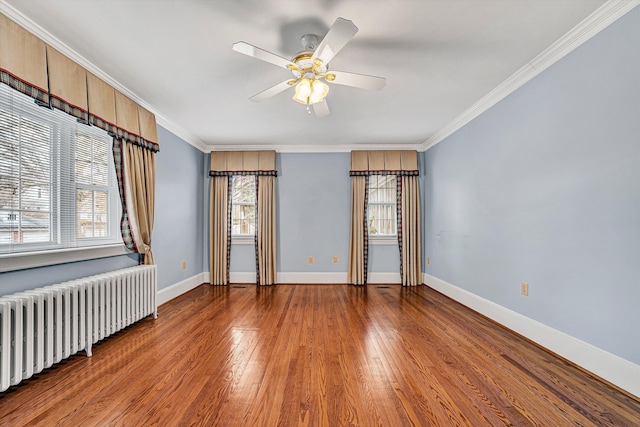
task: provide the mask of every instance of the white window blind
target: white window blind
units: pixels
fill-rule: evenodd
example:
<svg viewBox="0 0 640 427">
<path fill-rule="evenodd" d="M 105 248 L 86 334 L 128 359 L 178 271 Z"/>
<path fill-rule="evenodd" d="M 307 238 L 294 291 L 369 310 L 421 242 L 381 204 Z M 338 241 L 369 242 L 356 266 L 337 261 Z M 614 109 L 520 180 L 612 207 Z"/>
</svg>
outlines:
<svg viewBox="0 0 640 427">
<path fill-rule="evenodd" d="M 237 175 L 232 177 L 232 236 L 251 236 L 255 235 L 255 224 L 256 194 L 256 177 L 252 175 L 244 176 Z"/>
<path fill-rule="evenodd" d="M 120 204 L 112 156 L 112 138 L 103 130 L 79 123 L 70 115 L 36 105 L 32 99 L 4 85 L 0 85 L 0 254 L 105 245 L 122 242 L 119 229 Z"/>
<path fill-rule="evenodd" d="M 369 184 L 367 214 L 369 231 L 370 236 L 397 236 L 396 203 L 396 175 L 368 175 Z"/>
</svg>

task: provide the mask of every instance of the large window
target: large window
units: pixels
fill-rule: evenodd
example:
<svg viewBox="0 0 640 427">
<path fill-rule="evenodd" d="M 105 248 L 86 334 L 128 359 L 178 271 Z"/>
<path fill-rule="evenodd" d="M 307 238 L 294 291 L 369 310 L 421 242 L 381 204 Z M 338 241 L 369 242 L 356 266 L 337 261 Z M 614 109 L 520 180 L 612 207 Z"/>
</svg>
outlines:
<svg viewBox="0 0 640 427">
<path fill-rule="evenodd" d="M 241 176 L 237 175 L 232 177 L 232 236 L 251 236 L 255 235 L 255 224 L 256 220 L 255 216 L 256 208 L 256 177 L 252 175 L 248 176 Z"/>
<path fill-rule="evenodd" d="M 369 235 L 372 236 L 389 237 L 397 235 L 396 206 L 396 175 L 371 175 L 368 177 L 369 183 L 367 214 L 367 222 Z"/>
<path fill-rule="evenodd" d="M 32 99 L 4 85 L 0 85 L 0 254 L 88 246 L 96 246 L 121 242 L 118 223 L 120 211 L 117 185 L 112 157 L 112 138 L 103 130 L 79 123 L 72 117 L 62 112 L 37 106 Z"/>
</svg>

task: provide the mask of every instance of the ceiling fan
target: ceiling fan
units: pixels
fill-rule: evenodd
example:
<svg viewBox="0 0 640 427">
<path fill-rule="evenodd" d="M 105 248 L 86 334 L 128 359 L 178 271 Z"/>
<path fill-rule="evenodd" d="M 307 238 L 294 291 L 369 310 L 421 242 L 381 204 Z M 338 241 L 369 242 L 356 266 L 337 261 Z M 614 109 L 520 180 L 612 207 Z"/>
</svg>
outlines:
<svg viewBox="0 0 640 427">
<path fill-rule="evenodd" d="M 338 17 L 319 44 L 317 35 L 307 34 L 302 36 L 301 40 L 304 50 L 296 55 L 290 60 L 241 41 L 233 44 L 233 50 L 238 52 L 290 70 L 293 75 L 293 79 L 288 79 L 269 88 L 248 99 L 259 102 L 295 86 L 294 100 L 307 106 L 308 114 L 312 105 L 316 116 L 320 118 L 329 114 L 329 108 L 325 98 L 330 88 L 324 82 L 373 90 L 381 90 L 386 84 L 385 78 L 333 70 L 329 71 L 328 64 L 339 51 L 354 37 L 358 29 L 351 21 Z"/>
</svg>

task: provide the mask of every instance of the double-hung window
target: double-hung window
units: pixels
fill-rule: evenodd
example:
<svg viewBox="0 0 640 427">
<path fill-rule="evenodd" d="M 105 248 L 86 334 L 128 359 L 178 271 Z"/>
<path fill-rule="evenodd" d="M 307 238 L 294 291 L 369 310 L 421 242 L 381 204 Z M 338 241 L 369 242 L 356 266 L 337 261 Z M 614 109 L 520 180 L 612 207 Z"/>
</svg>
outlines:
<svg viewBox="0 0 640 427">
<path fill-rule="evenodd" d="M 368 178 L 368 188 L 367 223 L 369 236 L 379 240 L 394 240 L 397 236 L 396 185 L 396 175 L 370 175 Z"/>
<path fill-rule="evenodd" d="M 112 154 L 112 138 L 103 130 L 80 123 L 70 115 L 36 105 L 32 99 L 4 85 L 0 85 L 0 255 L 47 250 L 109 245 L 122 242 L 119 229 L 120 205 Z"/>
<path fill-rule="evenodd" d="M 253 175 L 236 175 L 232 177 L 232 238 L 238 243 L 250 240 L 246 238 L 255 236 L 256 214 L 256 177 Z M 249 241 L 253 242 L 253 238 Z"/>
</svg>

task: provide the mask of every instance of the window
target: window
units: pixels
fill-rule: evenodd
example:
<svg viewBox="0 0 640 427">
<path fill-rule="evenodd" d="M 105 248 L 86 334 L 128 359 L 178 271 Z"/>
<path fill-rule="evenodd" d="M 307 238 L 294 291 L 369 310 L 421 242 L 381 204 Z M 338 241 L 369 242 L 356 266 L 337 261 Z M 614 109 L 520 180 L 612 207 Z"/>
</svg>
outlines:
<svg viewBox="0 0 640 427">
<path fill-rule="evenodd" d="M 112 138 L 103 130 L 79 123 L 70 115 L 36 105 L 32 99 L 4 85 L 0 85 L 0 254 L 122 243 L 119 228 L 120 204 L 112 156 Z"/>
<path fill-rule="evenodd" d="M 108 235 L 108 224 L 107 220 L 109 187 L 108 183 L 109 173 L 110 144 L 105 144 L 103 140 L 80 134 L 76 134 L 75 174 L 76 196 L 76 219 L 77 229 L 76 234 L 78 238 L 87 238 L 104 237 Z"/>
<path fill-rule="evenodd" d="M 368 231 L 370 236 L 391 236 L 395 237 L 397 235 L 396 226 L 397 222 L 396 217 L 396 175 L 370 175 L 368 178 L 369 182 L 367 215 Z"/>
<path fill-rule="evenodd" d="M 237 175 L 232 177 L 232 236 L 255 236 L 255 219 L 256 205 L 256 177 L 252 175 L 250 176 L 241 176 Z"/>
</svg>

